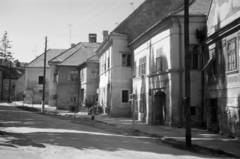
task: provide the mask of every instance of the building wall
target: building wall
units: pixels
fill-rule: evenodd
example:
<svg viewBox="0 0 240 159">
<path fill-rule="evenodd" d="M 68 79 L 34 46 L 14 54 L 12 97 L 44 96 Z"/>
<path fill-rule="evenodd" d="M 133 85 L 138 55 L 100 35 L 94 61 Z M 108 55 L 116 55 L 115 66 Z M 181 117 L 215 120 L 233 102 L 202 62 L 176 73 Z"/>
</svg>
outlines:
<svg viewBox="0 0 240 159">
<path fill-rule="evenodd" d="M 138 104 L 137 112 L 138 120 L 151 124 L 155 124 L 156 122 L 154 106 L 155 95 L 160 92 L 166 95 L 166 113 L 165 120 L 163 125 L 172 126 L 178 126 L 180 121 L 184 121 L 185 110 L 182 103 L 182 109 L 180 104 L 184 101 L 185 90 L 184 65 L 184 43 L 183 39 L 184 31 L 183 19 L 179 17 L 179 21 L 175 18 L 171 18 L 154 31 L 150 33 L 141 41 L 133 46 L 134 52 L 134 60 L 136 64 L 136 72 L 138 72 L 140 67 L 139 66 L 140 59 L 146 56 L 146 75 L 142 76 L 138 75 L 133 79 L 133 93 L 137 95 L 137 100 L 135 100 Z M 191 106 L 196 107 L 197 113 L 192 116 L 193 122 L 199 123 L 200 121 L 202 104 L 201 103 L 201 67 L 200 63 L 198 69 L 194 70 L 191 70 Z M 204 26 L 204 17 L 196 17 L 190 19 L 190 44 L 199 45 L 195 35 L 196 29 L 202 29 Z M 161 51 L 161 70 L 157 71 L 156 59 L 158 55 Z M 182 81 L 180 81 L 180 58 L 182 65 Z M 143 93 L 143 98 L 139 96 Z M 199 57 L 199 62 L 201 61 Z"/>
<path fill-rule="evenodd" d="M 97 96 L 97 92 L 96 92 L 98 88 L 99 84 L 99 78 L 98 73 L 99 67 L 99 63 L 88 63 L 87 66 L 87 82 L 86 93 L 86 97 L 91 98 L 94 100 L 96 100 Z M 93 72 L 96 71 L 97 69 L 97 72 L 95 72 L 97 75 L 93 77 Z"/>
<path fill-rule="evenodd" d="M 24 97 L 23 99 L 24 89 L 25 75 L 24 73 L 23 75 L 18 78 L 15 83 L 16 85 L 15 90 L 16 88 L 16 94 L 15 92 L 16 98 L 16 100 L 19 101 L 23 101 Z"/>
<path fill-rule="evenodd" d="M 99 63 L 97 62 L 87 62 L 87 65 L 83 68 L 80 69 L 80 72 L 84 71 L 84 78 L 81 82 L 81 90 L 80 95 L 80 99 L 84 104 L 86 101 L 86 100 L 92 103 L 92 105 L 96 105 L 98 101 L 98 96 L 97 91 L 99 84 L 99 73 L 98 75 L 99 69 Z M 93 76 L 94 72 L 96 74 Z M 81 94 L 81 93 L 85 93 L 83 94 Z M 82 80 L 82 77 L 81 78 Z"/>
<path fill-rule="evenodd" d="M 56 64 L 51 64 L 50 67 L 49 87 L 49 106 L 56 106 L 57 102 L 57 86 L 58 72 Z"/>
<path fill-rule="evenodd" d="M 1 100 L 8 100 L 9 94 L 9 79 L 3 79 L 3 99 Z M 10 91 L 11 97 L 11 101 L 14 101 L 15 99 L 15 90 L 13 89 L 13 85 L 15 85 L 16 79 L 11 79 L 11 88 L 10 89 L 11 93 Z"/>
<path fill-rule="evenodd" d="M 125 35 L 111 35 L 111 41 L 110 45 L 106 44 L 108 45 L 104 51 L 100 53 L 100 58 L 106 55 L 106 52 L 109 51 L 110 57 L 110 66 L 106 71 L 102 72 L 100 70 L 100 75 L 99 90 L 100 90 L 99 97 L 99 102 L 103 107 L 107 107 L 107 111 L 105 112 L 108 112 L 110 116 L 115 117 L 125 116 L 129 116 L 129 106 L 128 102 L 123 104 L 122 99 L 122 90 L 128 90 L 130 94 L 131 88 L 131 67 L 122 67 L 122 54 L 128 54 L 130 55 L 131 53 L 128 47 L 127 38 Z M 101 59 L 100 61 L 100 68 L 101 70 Z"/>
<path fill-rule="evenodd" d="M 217 38 L 211 39 L 214 43 L 210 43 L 208 48 L 210 53 L 208 58 L 210 59 L 211 53 L 215 51 L 216 58 L 216 63 L 210 66 L 206 71 L 206 79 L 205 77 L 206 85 L 206 102 L 207 126 L 208 130 L 214 131 L 214 132 L 226 134 L 230 136 L 240 136 L 240 109 L 239 105 L 240 95 L 239 83 L 240 79 L 239 69 L 240 41 L 240 33 L 239 29 L 235 29 L 235 32 L 232 28 L 238 25 L 235 20 L 240 18 L 240 5 L 239 1 L 235 0 L 230 0 L 222 2 L 218 0 L 213 0 L 209 15 L 207 24 L 208 32 L 209 39 L 211 35 L 217 34 L 225 27 L 229 26 L 229 29 Z M 228 47 L 231 40 L 235 39 L 235 58 L 237 63 L 236 67 L 233 71 L 229 71 L 229 56 Z M 213 67 L 217 67 L 217 74 L 213 75 L 212 72 Z"/>
<path fill-rule="evenodd" d="M 39 76 L 43 76 L 43 68 L 26 68 L 26 70 L 25 75 L 26 75 L 25 79 L 24 96 L 25 94 L 24 101 L 25 103 L 32 104 L 41 104 L 42 102 L 42 95 L 43 85 L 38 83 L 39 77 Z M 49 68 L 46 68 L 46 75 L 45 92 L 45 103 L 48 104 L 49 90 L 49 77 L 50 75 Z"/>
<path fill-rule="evenodd" d="M 77 106 L 78 102 L 78 80 L 74 81 L 68 81 L 68 76 L 71 71 L 77 71 L 78 73 L 78 68 L 76 67 L 58 66 L 58 78 L 57 95 L 57 108 L 60 109 L 70 109 L 70 107 L 75 106 L 73 107 Z M 77 77 L 79 76 L 78 74 Z"/>
</svg>

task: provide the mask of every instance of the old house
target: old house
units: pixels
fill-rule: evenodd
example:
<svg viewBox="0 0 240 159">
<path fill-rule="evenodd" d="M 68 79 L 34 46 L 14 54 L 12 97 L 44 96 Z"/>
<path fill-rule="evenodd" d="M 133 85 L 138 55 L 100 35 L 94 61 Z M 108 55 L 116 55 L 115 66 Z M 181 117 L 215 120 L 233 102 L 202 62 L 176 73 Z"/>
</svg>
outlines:
<svg viewBox="0 0 240 159">
<path fill-rule="evenodd" d="M 204 68 L 205 74 L 205 110 L 207 117 L 207 128 L 212 131 L 221 133 L 226 134 L 231 136 L 240 137 L 240 109 L 239 105 L 240 97 L 240 88 L 239 90 L 240 82 L 239 64 L 240 48 L 240 4 L 239 0 L 212 0 L 211 7 L 208 15 L 207 22 L 207 34 L 206 45 L 207 45 L 209 54 L 206 54 L 208 61 Z"/>
<path fill-rule="evenodd" d="M 58 74 L 57 91 L 57 108 L 60 109 L 67 109 L 70 107 L 74 107 L 79 106 L 80 102 L 82 103 L 84 99 L 85 99 L 89 92 L 87 88 L 88 87 L 84 87 L 80 88 L 80 81 L 82 85 L 84 81 L 85 83 L 88 79 L 86 75 L 88 75 L 86 71 L 90 71 L 89 70 L 83 69 L 79 72 L 79 65 L 83 64 L 87 59 L 95 54 L 95 52 L 99 45 L 98 43 L 85 43 L 85 46 L 81 48 L 75 52 L 61 63 L 57 65 Z M 79 99 L 80 93 L 81 95 L 81 102 Z M 89 85 L 85 85 L 89 87 L 91 86 Z M 80 76 L 81 78 L 78 77 Z"/>
<path fill-rule="evenodd" d="M 132 51 L 129 47 L 129 44 L 152 26 L 158 22 L 161 17 L 166 16 L 170 12 L 162 14 L 162 9 L 169 9 L 169 11 L 174 11 L 183 5 L 183 0 L 146 0 L 128 17 L 122 22 L 106 37 L 101 45 L 97 51 L 99 57 L 100 65 L 99 77 L 100 75 L 99 88 L 99 104 L 103 106 L 110 116 L 127 116 L 131 115 L 131 111 L 129 103 L 129 94 L 132 93 L 132 73 L 133 61 L 134 57 Z"/>
<path fill-rule="evenodd" d="M 64 51 L 60 54 L 57 56 L 56 56 L 49 60 L 48 64 L 50 65 L 50 72 L 49 89 L 49 105 L 52 106 L 57 106 L 57 95 L 58 77 L 58 70 L 57 65 L 59 64 L 69 57 L 85 45 L 81 42 L 77 44 L 72 44 L 70 48 Z"/>
<path fill-rule="evenodd" d="M 26 69 L 25 74 L 24 93 L 24 102 L 30 104 L 34 103 L 35 104 L 40 104 L 42 101 L 43 80 L 44 62 L 44 53 L 43 53 L 36 58 L 25 67 Z M 63 49 L 48 49 L 46 53 L 46 80 L 45 91 L 46 97 L 45 102 L 48 103 L 49 83 L 50 72 L 49 69 L 48 61 L 54 57 L 55 57 L 65 50 Z"/>
<path fill-rule="evenodd" d="M 2 66 L 4 65 L 0 66 L 1 74 L 1 100 L 3 100 L 8 101 L 8 100 L 12 101 L 17 100 L 17 92 L 16 88 L 18 79 L 24 74 L 25 70 L 24 68 L 20 68 L 4 66 Z M 20 84 L 23 85 L 23 83 Z M 10 94 L 10 99 L 9 97 Z M 11 79 L 11 83 L 10 81 Z"/>
<path fill-rule="evenodd" d="M 103 42 L 100 46 L 96 52 L 99 57 L 99 104 L 103 107 L 105 112 L 109 113 L 109 115 L 113 117 L 122 116 L 129 116 L 129 112 L 128 97 L 130 93 L 132 81 L 131 80 L 131 50 L 127 47 L 128 43 L 127 39 L 127 35 L 122 34 L 114 32 L 112 32 L 106 36 Z"/>
<path fill-rule="evenodd" d="M 81 82 L 79 77 L 80 75 L 79 65 L 82 65 L 85 61 L 86 63 L 87 59 L 94 55 L 96 50 L 100 44 L 96 43 L 96 34 L 89 34 L 89 42 L 81 42 L 75 45 L 74 45 L 69 49 L 63 52 L 58 56 L 57 56 L 49 61 L 50 66 L 50 91 L 49 96 L 50 100 L 49 105 L 53 106 L 57 106 L 58 109 L 70 109 L 70 107 L 74 107 L 78 106 L 82 103 L 84 98 L 83 97 L 84 93 L 83 89 L 80 88 L 80 82 Z M 81 101 L 79 100 L 79 96 L 82 96 Z"/>
<path fill-rule="evenodd" d="M 80 79 L 80 90 L 79 95 L 80 99 L 79 100 L 81 105 L 81 103 L 84 105 L 88 104 L 89 105 L 98 104 L 95 102 L 98 102 L 98 96 L 97 91 L 99 87 L 99 59 L 97 55 L 95 54 L 94 54 L 86 60 L 86 61 L 79 65 Z M 94 53 L 96 51 L 95 49 Z"/>
<path fill-rule="evenodd" d="M 184 64 L 185 59 L 184 52 L 184 18 L 183 3 L 173 10 L 172 7 L 177 5 L 169 1 L 165 3 L 170 7 L 161 6 L 162 16 L 159 21 L 129 44 L 134 51 L 134 56 L 133 89 L 131 94 L 134 94 L 133 103 L 137 118 L 143 122 L 151 124 L 170 126 L 177 126 L 181 127 L 184 123 L 185 118 L 184 97 L 185 93 Z M 199 125 L 203 119 L 202 114 L 203 105 L 202 100 L 201 73 L 202 65 L 201 48 L 198 40 L 196 37 L 196 30 L 202 30 L 206 25 L 206 14 L 210 5 L 210 0 L 197 0 L 190 3 L 189 11 L 190 42 L 189 48 L 191 55 L 191 68 L 190 72 L 191 78 L 191 106 L 192 124 Z"/>
</svg>

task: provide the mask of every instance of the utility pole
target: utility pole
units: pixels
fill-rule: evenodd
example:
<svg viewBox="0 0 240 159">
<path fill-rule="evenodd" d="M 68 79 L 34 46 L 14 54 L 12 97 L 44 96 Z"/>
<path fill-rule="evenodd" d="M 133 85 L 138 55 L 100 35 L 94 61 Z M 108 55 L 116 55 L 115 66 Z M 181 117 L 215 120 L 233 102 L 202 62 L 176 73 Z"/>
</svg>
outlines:
<svg viewBox="0 0 240 159">
<path fill-rule="evenodd" d="M 191 148 L 192 143 L 191 142 L 191 115 L 190 98 L 190 64 L 191 56 L 189 52 L 189 0 L 185 0 L 184 7 L 184 39 L 185 55 L 185 93 L 186 119 L 186 147 Z"/>
<path fill-rule="evenodd" d="M 41 113 L 44 113 L 45 101 L 45 88 L 46 76 L 45 78 L 46 74 L 46 59 L 47 45 L 47 36 L 45 39 L 45 45 L 44 60 L 44 68 L 43 81 L 43 85 L 42 100 L 42 106 Z"/>
</svg>

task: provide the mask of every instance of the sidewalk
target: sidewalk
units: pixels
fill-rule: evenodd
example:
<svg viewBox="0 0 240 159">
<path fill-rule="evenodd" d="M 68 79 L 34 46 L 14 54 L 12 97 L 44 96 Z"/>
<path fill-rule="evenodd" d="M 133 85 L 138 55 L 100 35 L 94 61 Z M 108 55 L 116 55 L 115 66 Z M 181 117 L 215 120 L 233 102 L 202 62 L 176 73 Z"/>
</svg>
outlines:
<svg viewBox="0 0 240 159">
<path fill-rule="evenodd" d="M 198 145 L 200 146 L 214 149 L 219 150 L 236 155 L 240 157 L 240 141 L 236 139 L 232 139 L 220 134 L 215 134 L 211 132 L 204 130 L 196 129 L 192 129 L 192 144 Z M 174 139 L 176 140 L 185 142 L 185 129 L 183 128 L 172 128 L 161 126 L 156 126 L 150 125 L 136 121 L 135 128 L 135 129 L 140 131 L 143 132 L 154 135 L 162 136 L 162 139 L 171 138 L 169 139 Z M 110 118 L 109 116 L 105 115 L 97 115 L 99 116 L 95 116 L 95 120 L 119 126 L 119 127 L 132 128 L 132 120 L 129 118 Z M 83 117 L 91 119 L 91 115 L 80 115 Z"/>
<path fill-rule="evenodd" d="M 215 134 L 211 132 L 204 130 L 196 129 L 192 129 L 192 144 L 198 145 L 200 146 L 214 149 L 219 150 L 236 155 L 240 157 L 240 140 L 236 139 L 232 139 L 220 134 Z M 136 121 L 135 122 L 135 130 L 137 130 L 153 135 L 162 136 L 162 139 L 171 138 L 169 139 L 174 139 L 176 140 L 185 142 L 185 129 L 183 128 L 173 128 L 161 126 L 156 126 L 150 125 Z M 106 123 L 115 125 L 121 127 L 132 129 L 132 119 L 128 118 L 112 118 L 106 115 L 96 115 L 94 120 Z M 45 111 L 59 114 L 60 115 L 74 115 L 74 114 L 67 111 L 63 111 L 59 110 L 56 113 L 56 108 L 54 107 L 50 107 L 47 105 L 45 105 Z M 91 119 L 91 115 L 82 114 L 80 113 L 76 113 L 75 115 L 79 117 Z M 36 105 L 24 104 L 24 106 L 32 107 L 37 108 L 41 110 L 42 105 Z M 11 106 L 23 106 L 22 102 L 18 102 L 9 104 L 7 105 Z M 1 104 L 7 104 L 5 103 L 0 103 Z"/>
</svg>

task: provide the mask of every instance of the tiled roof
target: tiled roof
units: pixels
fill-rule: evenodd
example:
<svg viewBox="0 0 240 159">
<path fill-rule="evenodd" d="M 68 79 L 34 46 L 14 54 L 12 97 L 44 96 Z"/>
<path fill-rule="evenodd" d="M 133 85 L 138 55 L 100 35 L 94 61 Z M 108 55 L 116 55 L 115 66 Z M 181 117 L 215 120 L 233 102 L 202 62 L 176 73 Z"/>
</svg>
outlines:
<svg viewBox="0 0 240 159">
<path fill-rule="evenodd" d="M 96 54 L 95 52 L 100 45 L 101 44 L 96 43 L 94 44 L 88 43 L 91 45 L 86 45 L 75 52 L 67 58 L 61 63 L 60 62 L 59 66 L 78 66 L 84 62 L 90 57 Z"/>
<path fill-rule="evenodd" d="M 176 11 L 184 5 L 184 0 L 145 0 L 136 10 L 113 30 L 113 32 L 117 32 L 126 34 L 128 37 L 129 43 L 130 43 L 140 35 L 150 28 L 155 24 L 163 19 L 167 16 L 172 12 Z"/>
<path fill-rule="evenodd" d="M 211 4 L 211 0 L 193 0 L 189 2 L 189 14 L 192 15 L 206 15 L 208 11 Z M 163 23 L 164 21 L 168 19 L 172 16 L 183 16 L 184 14 L 184 3 L 181 7 L 174 11 L 170 12 L 166 16 L 161 18 L 161 20 L 156 23 L 150 27 L 150 28 L 146 30 L 132 41 L 129 45 L 131 45 L 140 39 L 145 35 L 149 33 L 152 30 Z"/>
<path fill-rule="evenodd" d="M 209 11 L 210 7 L 212 1 L 210 0 L 193 0 L 193 2 L 194 3 L 190 4 L 189 9 L 189 14 L 192 15 L 207 15 L 208 11 Z M 181 11 L 175 14 L 176 15 L 184 15 L 184 10 L 181 10 Z"/>
<path fill-rule="evenodd" d="M 64 49 L 48 49 L 46 53 L 46 67 L 49 67 L 48 62 L 51 59 L 57 56 L 64 51 L 66 50 Z M 40 67 L 40 68 L 44 67 L 44 53 L 40 55 L 27 65 L 26 68 L 33 67 Z"/>
<path fill-rule="evenodd" d="M 49 61 L 50 63 L 53 62 L 61 62 L 63 61 L 77 51 L 81 48 L 84 47 L 97 47 L 100 45 L 97 43 L 81 42 L 79 43 L 74 46 L 63 52 L 59 55 L 55 57 Z"/>
</svg>

